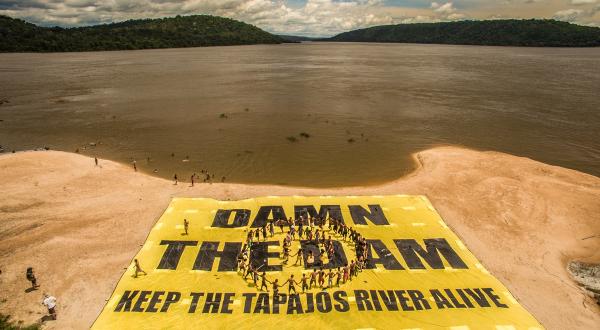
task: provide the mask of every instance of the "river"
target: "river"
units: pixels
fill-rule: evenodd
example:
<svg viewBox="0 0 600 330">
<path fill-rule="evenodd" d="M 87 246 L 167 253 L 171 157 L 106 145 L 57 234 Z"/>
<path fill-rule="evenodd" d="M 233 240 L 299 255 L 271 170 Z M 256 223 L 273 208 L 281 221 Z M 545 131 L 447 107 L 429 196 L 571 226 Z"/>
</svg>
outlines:
<svg viewBox="0 0 600 330">
<path fill-rule="evenodd" d="M 0 54 L 0 100 L 8 101 L 0 105 L 0 143 L 6 151 L 48 147 L 129 163 L 135 160 L 139 170 L 168 178 L 175 174 L 188 181 L 191 173 L 206 170 L 215 175 L 214 181 L 261 183 L 323 187 L 375 184 L 395 179 L 415 169 L 410 153 L 438 145 L 460 145 L 476 149 L 501 151 L 600 176 L 600 48 L 525 48 L 434 45 L 338 43 L 304 43 L 292 44 L 105 52 L 34 54 Z"/>
</svg>

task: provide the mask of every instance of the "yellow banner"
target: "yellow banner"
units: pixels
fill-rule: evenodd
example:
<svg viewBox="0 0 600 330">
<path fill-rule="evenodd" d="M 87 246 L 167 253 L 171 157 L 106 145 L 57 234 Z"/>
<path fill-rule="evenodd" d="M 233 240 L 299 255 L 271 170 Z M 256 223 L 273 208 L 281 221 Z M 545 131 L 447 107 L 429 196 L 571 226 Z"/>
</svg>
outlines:
<svg viewBox="0 0 600 330">
<path fill-rule="evenodd" d="M 424 196 L 377 196 L 266 197 L 235 201 L 222 201 L 200 198 L 175 198 L 151 231 L 145 243 L 121 279 L 92 329 L 211 329 L 215 328 L 302 329 L 423 329 L 440 328 L 463 329 L 542 329 L 541 325 L 517 302 L 505 287 L 486 270 L 444 222 Z"/>
</svg>

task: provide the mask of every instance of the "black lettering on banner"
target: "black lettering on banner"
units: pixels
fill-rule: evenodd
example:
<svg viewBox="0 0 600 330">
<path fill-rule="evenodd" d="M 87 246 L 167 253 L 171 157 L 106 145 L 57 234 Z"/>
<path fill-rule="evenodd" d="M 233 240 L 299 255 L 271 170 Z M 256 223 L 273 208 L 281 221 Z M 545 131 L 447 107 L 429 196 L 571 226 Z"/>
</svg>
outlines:
<svg viewBox="0 0 600 330">
<path fill-rule="evenodd" d="M 474 308 L 474 306 L 472 303 L 465 294 L 462 289 L 456 289 L 457 292 L 466 305 L 467 306 L 470 308 Z"/>
<path fill-rule="evenodd" d="M 438 309 L 449 308 L 454 308 L 454 307 L 448 300 L 439 290 L 435 289 L 431 289 L 430 292 L 435 301 L 438 308 Z"/>
<path fill-rule="evenodd" d="M 369 295 L 367 291 L 365 290 L 354 290 L 355 298 L 356 303 L 359 311 L 366 311 L 364 310 L 372 311 L 373 307 L 369 299 Z"/>
<path fill-rule="evenodd" d="M 289 297 L 287 309 L 287 314 L 303 314 L 302 304 L 301 303 L 300 298 L 298 294 L 290 294 Z"/>
<path fill-rule="evenodd" d="M 344 291 L 335 291 L 333 294 L 333 298 L 336 303 L 335 305 L 334 303 L 334 309 L 339 312 L 347 312 L 350 310 L 350 306 L 347 300 L 347 293 Z"/>
<path fill-rule="evenodd" d="M 491 307 L 490 303 L 487 300 L 484 293 L 479 288 L 471 289 L 467 288 L 463 291 L 473 298 L 474 301 L 481 307 Z"/>
<path fill-rule="evenodd" d="M 219 308 L 221 303 L 222 293 L 215 293 L 209 292 L 211 293 L 207 293 L 202 313 L 217 313 L 219 312 Z"/>
<path fill-rule="evenodd" d="M 268 260 L 270 258 L 277 258 L 280 254 L 276 252 L 268 252 L 268 246 L 279 246 L 279 241 L 268 241 L 266 242 L 256 242 L 252 244 L 250 255 L 250 259 L 253 269 L 260 271 L 260 272 L 265 271 L 282 271 L 282 265 L 269 265 Z"/>
<path fill-rule="evenodd" d="M 328 292 L 320 292 L 316 294 L 317 310 L 322 313 L 327 313 L 331 312 L 332 308 L 331 298 Z"/>
<path fill-rule="evenodd" d="M 190 295 L 192 298 L 189 309 L 188 308 L 188 313 L 195 313 L 196 310 L 199 302 L 199 300 L 203 295 L 204 297 L 204 293 L 191 292 Z"/>
<path fill-rule="evenodd" d="M 413 304 L 417 310 L 430 309 L 432 309 L 431 308 L 428 301 L 426 300 L 424 295 L 421 291 L 417 290 L 407 290 L 408 295 L 410 296 L 413 303 Z"/>
<path fill-rule="evenodd" d="M 273 296 L 273 314 L 279 314 L 279 307 L 287 302 L 287 295 L 282 293 L 280 293 L 278 294 Z"/>
<path fill-rule="evenodd" d="M 341 209 L 339 205 L 321 205 L 318 214 L 314 205 L 296 205 L 294 207 L 295 219 L 299 219 L 301 217 L 308 217 L 326 219 L 329 217 L 344 222 L 344 221 Z"/>
<path fill-rule="evenodd" d="M 314 311 L 314 298 L 313 293 L 308 293 L 306 294 L 307 302 L 307 308 L 305 311 L 305 313 L 313 313 Z"/>
<path fill-rule="evenodd" d="M 436 238 L 432 239 L 424 239 L 425 249 L 413 239 L 398 239 L 394 241 L 407 264 L 410 269 L 426 269 L 421 260 L 421 258 L 425 260 L 430 267 L 434 269 L 444 269 L 443 263 L 440 257 L 440 253 L 444 257 L 453 268 L 462 269 L 467 269 L 468 267 L 455 251 L 452 248 L 444 238 Z"/>
<path fill-rule="evenodd" d="M 508 308 L 508 306 L 507 305 L 500 302 L 500 297 L 495 294 L 492 288 L 482 288 L 482 289 L 494 303 L 497 307 L 504 308 Z"/>
<path fill-rule="evenodd" d="M 406 296 L 404 295 L 406 294 L 405 290 L 395 290 L 396 296 L 397 296 L 401 307 L 403 311 L 413 311 L 415 310 L 414 307 L 408 305 L 407 302 L 409 302 L 410 299 Z"/>
<path fill-rule="evenodd" d="M 216 257 L 220 258 L 218 269 L 219 272 L 228 271 L 233 271 L 237 270 L 237 257 L 241 250 L 242 243 L 238 242 L 225 242 L 224 247 L 222 251 L 218 251 L 219 242 L 210 242 L 202 242 L 201 246 L 193 266 L 193 270 L 198 270 L 211 271 Z"/>
<path fill-rule="evenodd" d="M 254 228 L 258 228 L 262 227 L 266 224 L 271 220 L 287 219 L 285 212 L 282 206 L 261 206 L 254 219 L 252 226 Z M 272 217 L 270 219 L 269 217 L 272 213 Z"/>
<path fill-rule="evenodd" d="M 446 294 L 450 299 L 456 308 L 465 308 L 466 306 L 458 301 L 450 289 L 444 289 L 444 291 Z"/>
<path fill-rule="evenodd" d="M 179 292 L 168 292 L 164 303 L 160 311 L 162 313 L 167 312 L 170 305 L 179 301 L 181 297 L 181 293 Z"/>
<path fill-rule="evenodd" d="M 394 293 L 392 290 L 388 290 L 386 295 L 386 291 L 382 290 L 378 290 L 379 295 L 381 298 L 388 311 L 398 311 L 398 307 Z"/>
<path fill-rule="evenodd" d="M 370 290 L 371 298 L 376 311 L 382 311 L 382 308 L 377 295 L 377 291 L 375 290 Z"/>
<path fill-rule="evenodd" d="M 255 293 L 244 293 L 241 295 L 243 295 L 245 299 L 244 308 L 244 313 L 251 313 L 251 308 L 253 299 L 258 295 Z"/>
<path fill-rule="evenodd" d="M 157 269 L 168 269 L 175 270 L 183 253 L 186 246 L 196 246 L 199 241 L 182 241 L 162 240 L 159 245 L 168 245 L 158 265 Z"/>
<path fill-rule="evenodd" d="M 149 312 L 154 313 L 158 311 L 158 308 L 157 310 L 156 305 L 162 302 L 161 296 L 165 294 L 165 291 L 155 291 L 151 298 L 148 306 L 145 311 L 145 312 Z"/>
<path fill-rule="evenodd" d="M 372 240 L 367 240 L 371 248 L 367 248 L 368 257 L 367 258 L 367 269 L 375 269 L 377 264 L 382 264 L 386 270 L 402 270 L 404 269 L 399 262 L 381 240 L 371 239 Z M 376 258 L 373 256 L 372 249 L 378 257 Z"/>
<path fill-rule="evenodd" d="M 134 312 L 143 312 L 144 310 L 141 305 L 146 302 L 147 302 L 149 298 L 148 296 L 153 292 L 151 291 L 141 291 L 139 296 L 132 310 Z"/>
<path fill-rule="evenodd" d="M 355 224 L 367 225 L 365 218 L 369 220 L 376 225 L 389 225 L 389 222 L 385 216 L 382 209 L 379 205 L 368 205 L 369 211 L 365 210 L 362 206 L 358 205 L 349 205 L 348 207 L 353 220 Z"/>
<path fill-rule="evenodd" d="M 234 311 L 229 308 L 229 305 L 233 303 L 233 298 L 235 295 L 235 293 L 224 293 L 224 295 L 222 307 L 220 313 L 223 314 L 230 314 Z"/>
<path fill-rule="evenodd" d="M 255 314 L 263 313 L 264 314 L 270 314 L 270 303 L 269 294 L 267 293 L 260 293 L 258 296 L 256 305 L 254 311 Z"/>
<path fill-rule="evenodd" d="M 139 292 L 139 290 L 129 291 L 131 290 L 125 290 L 114 311 L 115 312 L 119 312 L 123 311 L 126 312 L 130 312 L 131 310 L 131 305 L 133 300 L 137 295 Z"/>
<path fill-rule="evenodd" d="M 219 209 L 216 213 L 211 227 L 228 228 L 232 228 L 243 227 L 247 226 L 250 218 L 251 211 L 247 209 Z M 232 223 L 228 223 L 232 212 L 235 214 Z"/>
<path fill-rule="evenodd" d="M 301 240 L 300 243 L 302 247 L 303 251 L 304 265 L 305 269 L 315 268 L 334 269 L 346 265 L 348 262 L 343 246 L 340 242 L 336 240 L 332 240 L 334 251 L 332 258 L 328 259 L 329 262 L 327 264 L 321 265 L 318 260 L 320 259 L 320 249 L 318 245 L 313 241 L 305 240 Z M 310 251 L 312 251 L 315 261 L 312 268 L 306 265 L 306 259 Z"/>
</svg>

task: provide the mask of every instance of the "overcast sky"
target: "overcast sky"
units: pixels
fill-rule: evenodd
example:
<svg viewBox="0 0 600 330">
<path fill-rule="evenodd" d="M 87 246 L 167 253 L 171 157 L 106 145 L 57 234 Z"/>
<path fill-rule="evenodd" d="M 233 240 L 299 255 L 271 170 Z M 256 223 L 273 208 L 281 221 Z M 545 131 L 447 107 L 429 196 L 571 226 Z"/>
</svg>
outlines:
<svg viewBox="0 0 600 330">
<path fill-rule="evenodd" d="M 447 1 L 441 0 L 436 2 L 420 0 L 186 0 L 182 1 L 168 0 L 28 0 L 0 0 L 0 14 L 21 18 L 30 22 L 46 26 L 77 26 L 120 21 L 136 18 L 154 18 L 178 15 L 209 14 L 229 17 L 252 24 L 273 33 L 317 36 L 329 36 L 345 31 L 374 25 L 471 19 L 516 18 L 552 18 L 587 25 L 600 26 L 600 0 L 461 0 Z"/>
</svg>

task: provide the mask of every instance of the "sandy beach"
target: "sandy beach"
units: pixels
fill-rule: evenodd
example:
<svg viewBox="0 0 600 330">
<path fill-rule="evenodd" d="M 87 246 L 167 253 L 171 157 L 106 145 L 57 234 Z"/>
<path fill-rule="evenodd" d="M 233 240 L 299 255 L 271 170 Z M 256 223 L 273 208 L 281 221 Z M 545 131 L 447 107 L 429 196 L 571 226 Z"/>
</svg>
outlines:
<svg viewBox="0 0 600 330">
<path fill-rule="evenodd" d="M 455 147 L 437 147 L 413 155 L 421 166 L 410 175 L 379 186 L 327 189 L 300 188 L 264 185 L 218 184 L 175 185 L 170 181 L 135 172 L 129 166 L 101 159 L 97 168 L 92 157 L 57 151 L 34 151 L 0 155 L 0 312 L 28 324 L 39 321 L 46 312 L 41 304 L 43 291 L 58 297 L 58 321 L 45 322 L 48 329 L 84 329 L 89 327 L 97 316 L 129 262 L 144 241 L 148 232 L 173 197 L 206 197 L 232 200 L 265 195 L 349 195 L 422 194 L 427 196 L 446 222 L 490 272 L 504 284 L 528 311 L 549 329 L 593 329 L 600 325 L 600 309 L 570 277 L 566 268 L 570 260 L 600 263 L 600 178 L 579 172 L 501 153 L 476 151 Z M 29 266 L 34 266 L 41 288 L 30 293 L 24 270 Z"/>
</svg>

